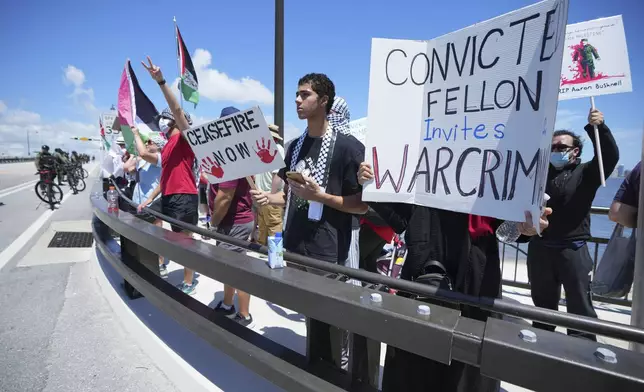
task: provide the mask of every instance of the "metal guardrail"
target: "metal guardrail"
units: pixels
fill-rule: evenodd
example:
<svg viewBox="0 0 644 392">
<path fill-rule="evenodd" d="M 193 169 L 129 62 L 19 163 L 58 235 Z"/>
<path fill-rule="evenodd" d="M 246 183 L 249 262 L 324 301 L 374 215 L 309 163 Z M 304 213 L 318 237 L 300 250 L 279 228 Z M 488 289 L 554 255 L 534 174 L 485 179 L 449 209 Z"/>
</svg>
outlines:
<svg viewBox="0 0 644 392">
<path fill-rule="evenodd" d="M 34 161 L 36 157 L 0 157 L 0 164 L 9 163 L 25 162 Z"/>
<path fill-rule="evenodd" d="M 503 279 L 501 284 L 525 289 L 530 289 L 530 285 L 528 281 L 523 281 L 516 279 L 520 268 L 527 268 L 526 262 L 527 256 L 527 244 L 505 243 L 501 243 L 501 273 L 504 277 L 506 260 L 506 249 L 514 249 L 514 261 L 512 279 Z M 623 297 L 619 298 L 591 294 L 593 301 L 618 305 L 632 307 L 632 297 L 630 292 Z M 591 237 L 588 242 L 589 246 L 592 244 L 593 276 L 594 276 L 599 258 L 599 252 L 600 246 L 606 246 L 609 240 L 608 238 L 598 237 Z M 591 214 L 608 216 L 609 208 L 605 207 L 591 207 Z M 564 295 L 563 291 L 561 301 L 564 301 Z M 519 266 L 520 261 L 525 265 Z"/>
<path fill-rule="evenodd" d="M 460 311 L 381 292 L 382 302 L 375 306 L 367 300 L 374 289 L 357 287 L 295 268 L 273 270 L 260 260 L 225 250 L 149 224 L 122 210 L 118 216 L 107 213 L 105 199 L 94 196 L 92 200 L 95 217 L 93 224 L 98 249 L 123 277 L 154 304 L 199 336 L 252 370 L 284 389 L 302 391 L 332 391 L 346 389 L 352 384 L 351 376 L 315 360 L 313 355 L 302 356 L 219 315 L 214 315 L 208 307 L 183 293 L 158 277 L 158 253 L 204 275 L 321 321 L 445 364 L 454 360 L 480 367 L 482 374 L 535 390 L 562 391 L 576 390 L 601 391 L 607 388 L 634 391 L 644 389 L 644 355 L 610 346 L 547 331 L 535 330 L 520 324 L 491 318 L 485 322 L 461 317 Z M 290 262 L 324 271 L 336 278 L 340 275 L 449 301 L 472 305 L 498 313 L 522 317 L 630 341 L 644 342 L 644 330 L 624 325 L 526 306 L 498 299 L 473 297 L 434 289 L 428 286 L 319 261 L 286 252 L 285 259 Z M 265 248 L 182 223 L 182 228 L 258 252 Z M 107 247 L 106 226 L 120 234 L 122 247 L 120 258 Z M 598 347 L 608 348 L 617 354 L 617 363 L 604 362 L 593 354 Z M 537 336 L 536 344 L 523 341 L 519 336 L 521 329 L 531 329 Z M 416 312 L 419 304 L 429 305 L 432 313 L 427 319 Z M 170 218 L 159 216 L 173 224 L 180 223 Z M 307 342 L 317 337 L 307 334 Z"/>
</svg>

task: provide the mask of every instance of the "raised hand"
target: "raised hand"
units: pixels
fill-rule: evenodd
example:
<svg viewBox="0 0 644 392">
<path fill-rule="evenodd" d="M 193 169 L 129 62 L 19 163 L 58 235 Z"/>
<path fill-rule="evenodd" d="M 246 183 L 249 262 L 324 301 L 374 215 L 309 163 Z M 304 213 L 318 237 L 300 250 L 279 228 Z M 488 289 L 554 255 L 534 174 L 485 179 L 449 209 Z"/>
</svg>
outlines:
<svg viewBox="0 0 644 392">
<path fill-rule="evenodd" d="M 258 139 L 256 142 L 257 149 L 255 151 L 257 155 L 263 163 L 269 164 L 273 161 L 278 151 L 275 149 L 271 155 L 270 151 L 271 147 L 271 140 L 269 139 L 267 144 L 262 136 L 262 142 L 261 147 Z"/>
<path fill-rule="evenodd" d="M 154 65 L 150 57 L 148 55 L 147 58 L 149 65 L 145 65 L 147 64 L 143 61 L 141 62 L 144 68 L 149 72 L 151 76 L 155 81 L 160 82 L 164 80 L 164 79 L 163 75 L 159 66 Z"/>
<path fill-rule="evenodd" d="M 537 230 L 533 225 L 531 212 L 527 211 L 526 210 L 525 215 L 526 221 L 521 223 L 519 226 L 519 230 L 522 235 L 528 236 L 532 236 L 537 235 Z M 540 231 L 542 234 L 544 230 L 548 228 L 549 222 L 547 217 L 552 214 L 553 209 L 548 207 L 544 209 L 543 214 L 540 218 Z"/>
<path fill-rule="evenodd" d="M 604 118 L 603 113 L 596 109 L 591 109 L 589 113 L 588 119 L 588 123 L 592 125 L 600 125 L 604 122 Z"/>
<path fill-rule="evenodd" d="M 210 157 L 209 157 L 202 159 L 201 167 L 203 171 L 207 174 L 209 174 L 217 178 L 222 178 L 224 175 L 224 171 L 218 163 L 213 161 Z"/>
</svg>

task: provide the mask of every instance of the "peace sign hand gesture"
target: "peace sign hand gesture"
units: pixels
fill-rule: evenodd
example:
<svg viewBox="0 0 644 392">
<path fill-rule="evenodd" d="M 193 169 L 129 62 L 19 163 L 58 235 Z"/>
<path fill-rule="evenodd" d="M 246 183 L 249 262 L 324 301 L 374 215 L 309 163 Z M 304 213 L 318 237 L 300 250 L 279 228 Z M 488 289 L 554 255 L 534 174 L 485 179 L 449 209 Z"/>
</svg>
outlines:
<svg viewBox="0 0 644 392">
<path fill-rule="evenodd" d="M 144 68 L 149 72 L 151 76 L 156 82 L 160 82 L 164 80 L 163 74 L 162 73 L 160 67 L 154 65 L 150 57 L 148 55 L 147 58 L 149 65 L 145 65 L 147 64 L 143 61 L 141 62 Z"/>
</svg>

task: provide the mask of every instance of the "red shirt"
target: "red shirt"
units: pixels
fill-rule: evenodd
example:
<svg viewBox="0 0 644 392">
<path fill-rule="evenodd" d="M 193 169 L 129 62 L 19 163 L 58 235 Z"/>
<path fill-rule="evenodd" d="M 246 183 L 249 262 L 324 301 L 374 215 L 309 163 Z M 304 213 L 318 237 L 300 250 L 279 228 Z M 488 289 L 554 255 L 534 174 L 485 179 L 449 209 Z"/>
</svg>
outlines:
<svg viewBox="0 0 644 392">
<path fill-rule="evenodd" d="M 214 199 L 219 189 L 228 189 L 235 188 L 235 192 L 227 213 L 218 226 L 229 227 L 235 224 L 243 224 L 251 222 L 254 220 L 254 215 L 252 209 L 252 198 L 250 194 L 250 187 L 247 180 L 243 178 L 235 180 L 228 181 L 213 185 L 211 185 L 210 193 L 209 197 L 211 206 L 214 206 Z"/>
<path fill-rule="evenodd" d="M 194 176 L 193 169 L 192 171 L 195 156 L 189 144 L 180 133 L 176 133 L 175 135 L 171 136 L 162 151 L 162 168 L 160 186 L 161 184 L 161 192 L 163 196 L 178 194 L 197 194 L 196 182 Z"/>
</svg>

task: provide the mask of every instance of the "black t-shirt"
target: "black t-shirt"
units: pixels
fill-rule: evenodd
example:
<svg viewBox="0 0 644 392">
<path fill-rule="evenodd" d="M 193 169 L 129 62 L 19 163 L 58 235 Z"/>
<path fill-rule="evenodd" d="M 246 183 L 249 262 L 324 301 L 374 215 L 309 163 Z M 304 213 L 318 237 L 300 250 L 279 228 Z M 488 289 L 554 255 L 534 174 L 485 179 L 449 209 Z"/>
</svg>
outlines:
<svg viewBox="0 0 644 392">
<path fill-rule="evenodd" d="M 628 176 L 627 175 L 616 194 L 614 200 L 633 207 L 638 208 L 639 199 L 640 177 L 640 170 L 641 162 L 639 162 L 632 170 Z"/>
<path fill-rule="evenodd" d="M 287 219 L 287 225 L 284 234 L 284 245 L 287 250 L 318 259 L 335 263 L 346 260 L 351 238 L 351 221 L 352 215 L 324 205 L 321 221 L 313 221 L 308 218 L 308 201 L 302 200 L 292 193 Z M 360 193 L 362 189 L 357 180 L 357 174 L 360 164 L 364 158 L 364 146 L 354 137 L 338 133 L 330 163 L 329 174 L 326 189 L 327 194 L 339 196 L 348 196 Z M 322 143 L 322 137 L 313 138 L 307 135 L 302 145 L 298 159 L 316 163 Z M 285 155 L 286 167 L 280 170 L 278 175 L 286 182 L 286 172 L 290 170 L 291 157 L 298 141 L 294 140 L 290 145 Z"/>
</svg>

